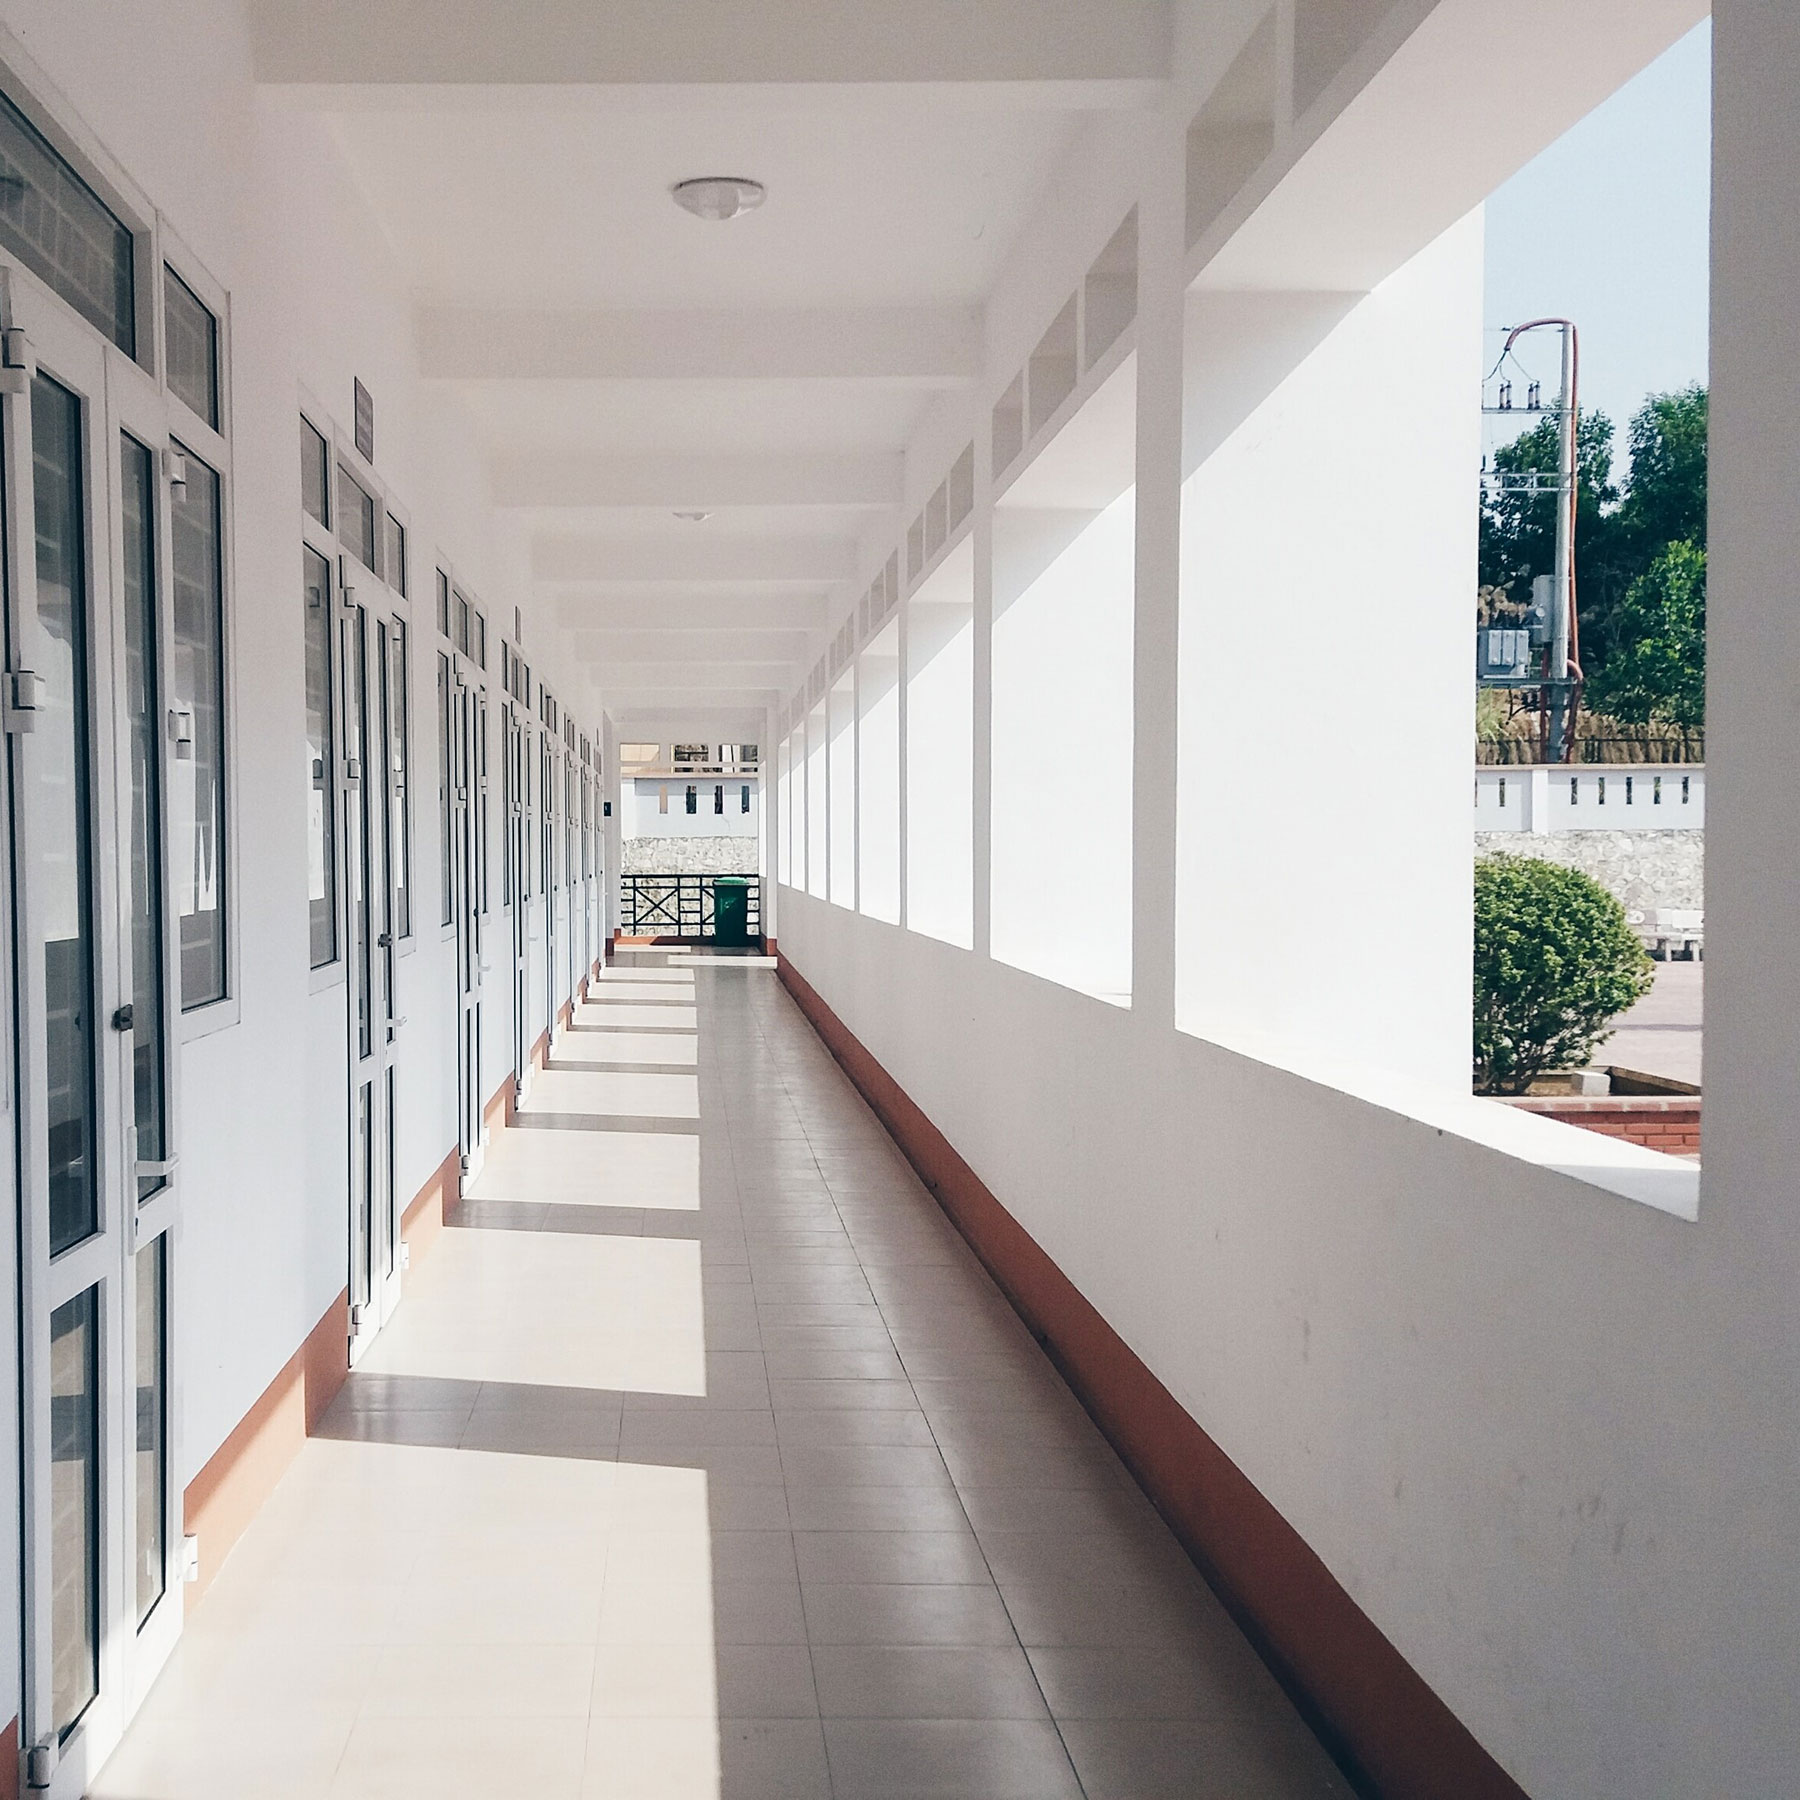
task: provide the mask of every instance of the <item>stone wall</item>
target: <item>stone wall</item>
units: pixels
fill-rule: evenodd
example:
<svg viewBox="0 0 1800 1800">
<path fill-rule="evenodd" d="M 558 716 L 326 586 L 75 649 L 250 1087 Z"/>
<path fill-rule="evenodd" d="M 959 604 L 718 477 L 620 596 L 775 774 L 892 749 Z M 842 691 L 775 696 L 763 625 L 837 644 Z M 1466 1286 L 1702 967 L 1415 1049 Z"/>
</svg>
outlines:
<svg viewBox="0 0 1800 1800">
<path fill-rule="evenodd" d="M 1498 852 L 1535 857 L 1583 870 L 1606 886 L 1629 910 L 1646 912 L 1655 908 L 1700 909 L 1704 904 L 1703 865 L 1705 831 L 1582 831 L 1534 835 L 1522 833 L 1475 833 L 1475 855 Z"/>
<path fill-rule="evenodd" d="M 758 873 L 759 840 L 755 837 L 694 836 L 625 838 L 621 844 L 623 874 L 733 874 L 754 875 Z"/>
</svg>

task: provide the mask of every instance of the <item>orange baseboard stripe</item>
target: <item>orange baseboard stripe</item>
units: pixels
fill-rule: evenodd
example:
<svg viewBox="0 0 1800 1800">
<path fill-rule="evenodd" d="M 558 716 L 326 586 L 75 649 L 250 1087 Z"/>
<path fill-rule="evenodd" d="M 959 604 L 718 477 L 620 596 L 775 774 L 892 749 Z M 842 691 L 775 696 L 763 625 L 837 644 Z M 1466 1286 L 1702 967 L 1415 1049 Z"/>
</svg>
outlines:
<svg viewBox="0 0 1800 1800">
<path fill-rule="evenodd" d="M 347 1289 L 335 1299 L 301 1345 L 183 1492 L 184 1532 L 199 1535 L 200 1577 L 186 1589 L 186 1607 L 190 1610 L 202 1599 L 226 1556 L 270 1494 L 341 1387 L 348 1373 L 349 1306 Z"/>
<path fill-rule="evenodd" d="M 274 1488 L 343 1385 L 348 1373 L 349 1305 L 347 1289 L 334 1300 L 303 1343 L 183 1492 L 184 1531 L 200 1537 L 200 1578 L 186 1589 L 185 1605 L 189 1610 L 201 1600 L 223 1561 Z M 431 1250 L 459 1193 L 460 1153 L 453 1148 L 405 1209 L 401 1220 L 413 1267 Z M 511 1112 L 510 1080 L 490 1104 Z"/>
<path fill-rule="evenodd" d="M 443 1228 L 446 1213 L 453 1209 L 460 1192 L 461 1157 L 459 1149 L 452 1149 L 404 1212 L 400 1226 L 414 1267 L 428 1253 Z"/>
<path fill-rule="evenodd" d="M 785 959 L 779 976 L 816 1031 L 1014 1306 L 1332 1753 L 1363 1792 L 1393 1800 L 1523 1800 L 1523 1792 L 1347 1593 L 1314 1551 L 1178 1402 L 1002 1205 L 930 1120 Z"/>
</svg>

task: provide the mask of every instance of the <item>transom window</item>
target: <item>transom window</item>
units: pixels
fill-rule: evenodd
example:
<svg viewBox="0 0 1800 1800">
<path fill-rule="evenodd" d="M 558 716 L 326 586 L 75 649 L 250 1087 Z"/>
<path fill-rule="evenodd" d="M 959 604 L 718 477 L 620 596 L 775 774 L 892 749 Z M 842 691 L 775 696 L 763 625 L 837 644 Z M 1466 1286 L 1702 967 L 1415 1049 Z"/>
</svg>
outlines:
<svg viewBox="0 0 1800 1800">
<path fill-rule="evenodd" d="M 131 231 L 57 153 L 6 96 L 0 94 L 0 242 L 84 318 L 128 355 L 136 357 L 134 238 Z"/>
<path fill-rule="evenodd" d="M 173 269 L 165 266 L 165 323 L 168 389 L 211 429 L 219 429 L 218 321 Z"/>
<path fill-rule="evenodd" d="M 347 549 L 372 573 L 377 571 L 376 503 L 348 468 L 340 462 L 338 469 L 338 536 Z"/>
</svg>

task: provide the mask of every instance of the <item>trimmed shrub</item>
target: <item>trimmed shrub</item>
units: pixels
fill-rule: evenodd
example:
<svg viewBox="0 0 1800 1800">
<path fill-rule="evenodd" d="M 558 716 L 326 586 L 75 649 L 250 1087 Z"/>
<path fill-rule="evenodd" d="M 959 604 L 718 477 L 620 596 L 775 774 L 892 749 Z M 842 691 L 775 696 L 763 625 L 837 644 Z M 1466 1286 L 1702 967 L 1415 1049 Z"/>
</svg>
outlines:
<svg viewBox="0 0 1800 1800">
<path fill-rule="evenodd" d="M 1650 990 L 1654 967 L 1615 896 L 1586 873 L 1538 859 L 1501 854 L 1477 859 L 1474 874 L 1474 1080 L 1478 1093 L 1521 1094 L 1538 1073 L 1583 1066 L 1610 1033 L 1610 1022 Z"/>
</svg>

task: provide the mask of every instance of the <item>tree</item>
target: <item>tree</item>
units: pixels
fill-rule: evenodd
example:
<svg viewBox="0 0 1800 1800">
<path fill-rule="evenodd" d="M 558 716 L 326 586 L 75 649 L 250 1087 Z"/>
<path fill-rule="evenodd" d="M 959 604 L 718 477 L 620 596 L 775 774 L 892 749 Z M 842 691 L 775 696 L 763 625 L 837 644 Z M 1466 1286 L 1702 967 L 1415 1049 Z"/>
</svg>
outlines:
<svg viewBox="0 0 1800 1800">
<path fill-rule="evenodd" d="M 1622 551 L 1638 570 L 1646 569 L 1668 543 L 1684 542 L 1703 552 L 1707 546 L 1708 389 L 1695 384 L 1674 393 L 1650 396 L 1634 416 L 1628 430 L 1630 468 L 1628 484 L 1617 517 Z"/>
<path fill-rule="evenodd" d="M 1666 543 L 1648 569 L 1631 584 L 1613 619 L 1615 646 L 1585 691 L 1589 707 L 1627 723 L 1659 721 L 1691 728 L 1705 723 L 1706 552 L 1688 541 Z"/>
<path fill-rule="evenodd" d="M 1649 991 L 1653 976 L 1651 960 L 1629 925 L 1619 900 L 1586 873 L 1538 859 L 1496 854 L 1476 860 L 1474 875 L 1474 1073 L 1477 1092 L 1520 1094 L 1540 1072 L 1584 1065 L 1608 1035 L 1611 1021 Z"/>
<path fill-rule="evenodd" d="M 1480 586 L 1504 588 L 1514 604 L 1529 602 L 1533 576 L 1554 572 L 1558 505 L 1553 494 L 1525 495 L 1495 487 L 1484 496 L 1480 520 Z M 1609 515 L 1619 499 L 1611 478 L 1613 425 L 1603 412 L 1586 413 L 1577 424 L 1577 499 L 1575 550 L 1579 570 L 1604 546 Z M 1500 474 L 1534 472 L 1555 476 L 1559 466 L 1559 433 L 1556 418 L 1546 415 L 1537 425 L 1494 453 L 1494 469 Z"/>
</svg>

